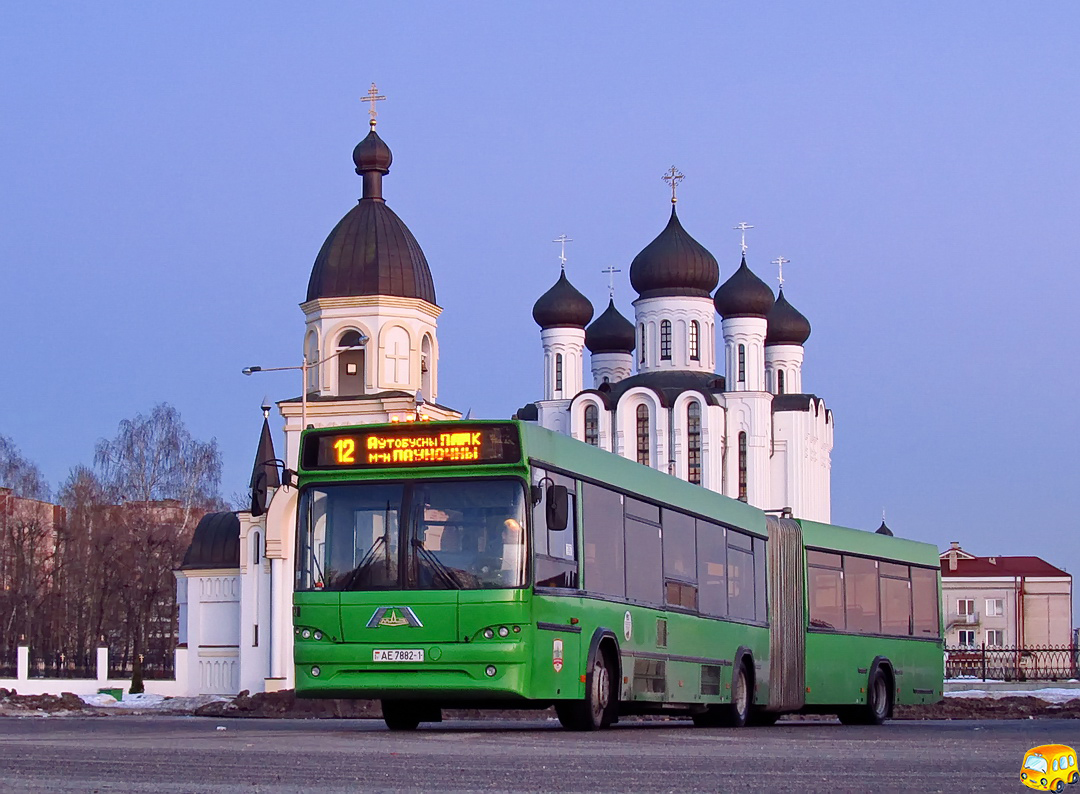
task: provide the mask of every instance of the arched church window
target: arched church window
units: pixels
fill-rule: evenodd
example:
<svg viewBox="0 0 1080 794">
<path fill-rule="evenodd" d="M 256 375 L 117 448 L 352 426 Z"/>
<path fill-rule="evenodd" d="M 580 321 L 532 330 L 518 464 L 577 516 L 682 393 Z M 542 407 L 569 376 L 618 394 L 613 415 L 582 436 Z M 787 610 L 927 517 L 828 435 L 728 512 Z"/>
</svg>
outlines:
<svg viewBox="0 0 1080 794">
<path fill-rule="evenodd" d="M 637 462 L 646 466 L 650 466 L 650 431 L 649 410 L 646 405 L 640 404 L 636 410 Z"/>
<path fill-rule="evenodd" d="M 435 396 L 435 392 L 432 379 L 433 375 L 432 371 L 433 345 L 431 335 L 424 335 L 421 347 L 421 391 L 427 398 L 431 398 Z"/>
<path fill-rule="evenodd" d="M 745 502 L 748 501 L 747 490 L 747 472 L 748 468 L 747 459 L 747 436 L 746 432 L 740 432 L 738 438 L 738 482 L 739 492 L 738 499 Z"/>
<path fill-rule="evenodd" d="M 305 362 L 307 366 L 307 377 L 306 388 L 309 393 L 318 390 L 319 386 L 319 348 L 318 337 L 315 331 L 311 331 L 307 336 L 305 350 Z"/>
<path fill-rule="evenodd" d="M 364 394 L 364 371 L 365 351 L 362 346 L 366 339 L 358 330 L 352 329 L 342 334 L 337 345 L 339 353 L 337 357 L 338 365 L 338 396 L 357 396 Z"/>
<path fill-rule="evenodd" d="M 672 330 L 670 321 L 664 319 L 660 326 L 660 356 L 661 360 L 671 360 L 671 356 Z"/>
<path fill-rule="evenodd" d="M 252 557 L 252 563 L 257 565 L 260 561 L 261 546 L 260 541 L 260 535 L 257 531 L 253 536 Z"/>
<path fill-rule="evenodd" d="M 585 407 L 584 414 L 584 439 L 586 443 L 594 446 L 598 446 L 598 407 L 594 404 L 590 404 Z"/>
<path fill-rule="evenodd" d="M 695 320 L 690 322 L 688 345 L 690 360 L 700 360 L 700 323 Z"/>
<path fill-rule="evenodd" d="M 687 423 L 688 481 L 695 484 L 701 484 L 702 478 L 702 471 L 701 452 L 702 448 L 701 425 L 701 405 L 697 401 L 693 401 L 688 404 L 687 411 Z"/>
<path fill-rule="evenodd" d="M 358 330 L 349 330 L 343 334 L 338 343 L 338 348 L 340 349 L 361 346 L 362 338 Z"/>
<path fill-rule="evenodd" d="M 781 369 L 776 372 L 777 382 L 777 394 L 785 394 L 785 372 Z"/>
<path fill-rule="evenodd" d="M 562 391 L 563 387 L 563 354 L 556 354 L 555 359 L 555 391 Z"/>
<path fill-rule="evenodd" d="M 738 382 L 743 383 L 746 381 L 746 349 L 744 344 L 738 344 Z"/>
<path fill-rule="evenodd" d="M 646 328 L 643 323 L 640 327 L 640 363 L 644 364 L 646 360 Z"/>
</svg>

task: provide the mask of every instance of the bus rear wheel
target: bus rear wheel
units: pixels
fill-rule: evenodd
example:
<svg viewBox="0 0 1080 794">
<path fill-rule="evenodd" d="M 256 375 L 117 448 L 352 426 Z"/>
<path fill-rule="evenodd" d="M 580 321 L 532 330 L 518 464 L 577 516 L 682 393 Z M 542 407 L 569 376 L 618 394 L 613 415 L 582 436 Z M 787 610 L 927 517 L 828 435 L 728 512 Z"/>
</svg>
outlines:
<svg viewBox="0 0 1080 794">
<path fill-rule="evenodd" d="M 579 731 L 593 731 L 609 727 L 615 717 L 616 701 L 614 686 L 615 678 L 612 665 L 603 651 L 598 650 L 593 660 L 590 672 L 586 679 L 586 690 L 584 699 L 579 701 L 557 701 L 555 705 L 556 713 L 560 722 L 565 729 Z"/>
<path fill-rule="evenodd" d="M 854 725 L 880 725 L 890 716 L 892 709 L 892 690 L 888 676 L 879 665 L 872 669 L 868 682 L 865 705 L 847 708 L 840 711 L 838 717 L 843 724 Z"/>
<path fill-rule="evenodd" d="M 381 704 L 384 722 L 390 731 L 411 731 L 417 729 L 421 721 L 421 710 L 414 704 L 402 701 L 383 700 Z"/>
<path fill-rule="evenodd" d="M 732 698 L 730 703 L 710 706 L 704 713 L 693 715 L 694 724 L 699 727 L 742 727 L 746 725 L 749 718 L 751 706 L 751 690 L 745 665 L 739 663 L 733 672 L 731 686 Z"/>
</svg>

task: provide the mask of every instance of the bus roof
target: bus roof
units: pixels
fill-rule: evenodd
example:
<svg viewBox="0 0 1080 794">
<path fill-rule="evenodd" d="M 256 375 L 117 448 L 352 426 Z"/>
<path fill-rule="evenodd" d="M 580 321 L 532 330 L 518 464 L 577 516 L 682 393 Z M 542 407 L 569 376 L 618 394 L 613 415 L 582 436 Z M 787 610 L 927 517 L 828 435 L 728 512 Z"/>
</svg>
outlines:
<svg viewBox="0 0 1080 794">
<path fill-rule="evenodd" d="M 808 547 L 849 552 L 921 565 L 938 569 L 940 565 L 937 547 L 931 544 L 884 535 L 880 535 L 874 532 L 843 527 L 805 520 L 798 520 L 803 529 L 804 544 Z"/>
</svg>

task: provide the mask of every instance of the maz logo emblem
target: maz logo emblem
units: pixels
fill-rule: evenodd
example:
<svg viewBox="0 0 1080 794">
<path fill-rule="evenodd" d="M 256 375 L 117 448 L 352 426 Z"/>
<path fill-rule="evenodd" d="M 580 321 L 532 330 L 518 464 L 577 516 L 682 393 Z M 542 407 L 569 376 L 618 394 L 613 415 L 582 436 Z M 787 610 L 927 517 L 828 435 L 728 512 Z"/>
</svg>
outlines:
<svg viewBox="0 0 1080 794">
<path fill-rule="evenodd" d="M 366 626 L 368 628 L 410 626 L 411 627 L 422 627 L 423 625 L 410 607 L 380 607 L 373 614 Z"/>
</svg>

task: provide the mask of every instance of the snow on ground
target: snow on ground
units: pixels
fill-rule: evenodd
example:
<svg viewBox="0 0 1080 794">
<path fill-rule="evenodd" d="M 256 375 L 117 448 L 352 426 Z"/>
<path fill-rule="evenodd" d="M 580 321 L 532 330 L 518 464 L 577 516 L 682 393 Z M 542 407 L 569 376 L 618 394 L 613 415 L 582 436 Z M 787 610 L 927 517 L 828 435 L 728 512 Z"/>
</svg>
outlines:
<svg viewBox="0 0 1080 794">
<path fill-rule="evenodd" d="M 1046 688 L 1037 690 L 990 691 L 977 689 L 946 692 L 944 694 L 946 698 L 977 698 L 998 699 L 1012 697 L 1034 697 L 1050 703 L 1063 703 L 1080 698 L 1080 689 L 1060 688 Z"/>
<path fill-rule="evenodd" d="M 182 710 L 189 711 L 211 702 L 232 700 L 228 697 L 215 695 L 202 695 L 190 697 L 174 697 L 170 698 L 160 695 L 146 693 L 138 694 L 126 693 L 120 701 L 108 694 L 100 693 L 80 696 L 84 703 L 91 706 L 131 709 L 138 709 L 142 711 L 163 710 Z"/>
</svg>

